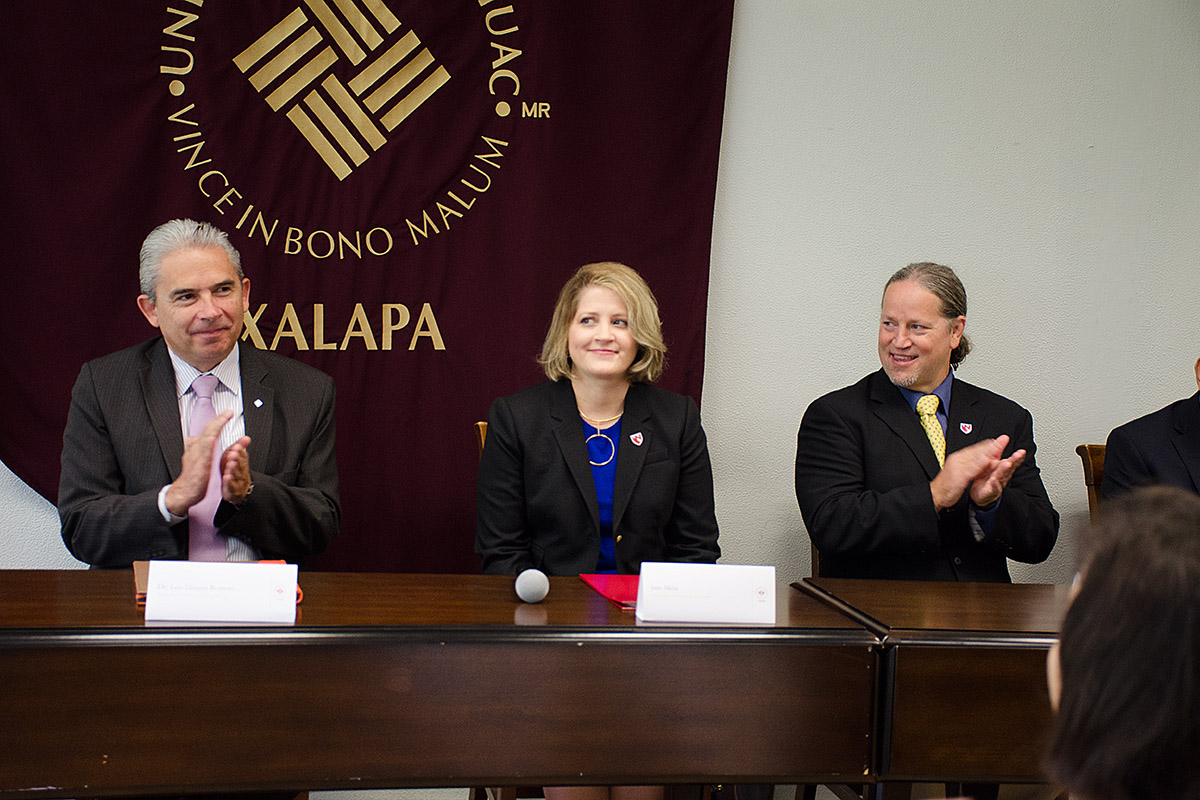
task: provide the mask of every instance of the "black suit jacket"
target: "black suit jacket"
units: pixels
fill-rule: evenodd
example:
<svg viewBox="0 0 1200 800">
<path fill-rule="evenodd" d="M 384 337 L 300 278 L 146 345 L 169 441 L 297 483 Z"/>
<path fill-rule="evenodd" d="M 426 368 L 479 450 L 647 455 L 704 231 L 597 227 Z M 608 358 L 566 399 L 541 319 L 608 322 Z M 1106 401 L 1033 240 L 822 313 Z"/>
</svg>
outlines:
<svg viewBox="0 0 1200 800">
<path fill-rule="evenodd" d="M 84 364 L 74 387 L 64 438 L 58 504 L 64 542 L 75 558 L 98 567 L 129 566 L 134 560 L 187 558 L 189 524 L 168 525 L 157 507 L 159 489 L 174 480 L 181 470 L 183 440 L 173 367 L 164 341 L 158 336 L 142 344 Z M 291 359 L 243 345 L 240 354 L 245 430 L 252 440 L 248 449 L 253 491 L 241 507 L 222 502 L 215 516 L 219 532 L 251 543 L 266 558 L 283 558 L 294 562 L 324 549 L 339 529 L 340 511 L 335 453 L 334 384 L 329 376 Z"/>
<path fill-rule="evenodd" d="M 600 551 L 600 530 L 596 494 L 582 426 L 570 381 L 546 382 L 494 402 L 489 413 L 488 433 L 479 466 L 476 551 L 483 557 L 485 573 L 514 574 L 532 566 L 552 575 L 574 575 L 595 571 Z M 711 467 L 697 407 L 691 399 L 641 382 L 628 388 L 618 450 L 614 491 L 613 526 L 617 566 L 620 573 L 638 573 L 642 561 L 715 562 L 719 555 Z M 643 434 L 640 447 L 630 439 L 636 433 Z"/>
<path fill-rule="evenodd" d="M 1057 538 L 1059 518 L 1050 503 L 1036 467 L 1031 415 L 1012 401 L 956 378 L 952 383 L 947 432 L 947 454 L 1003 433 L 1012 437 L 1004 456 L 1023 448 L 1028 453 L 1003 493 L 994 523 L 982 542 L 976 542 L 968 516 L 969 493 L 940 513 L 935 510 L 928 482 L 940 471 L 936 457 L 915 412 L 881 369 L 851 386 L 818 398 L 806 411 L 798 433 L 795 479 L 798 502 L 812 542 L 819 550 L 822 576 L 837 577 L 1008 582 L 1007 558 L 1033 564 L 1046 560 Z"/>
<path fill-rule="evenodd" d="M 1107 439 L 1101 494 L 1105 498 L 1110 498 L 1142 485 L 1168 485 L 1200 494 L 1200 395 L 1194 395 L 1114 429 Z"/>
</svg>

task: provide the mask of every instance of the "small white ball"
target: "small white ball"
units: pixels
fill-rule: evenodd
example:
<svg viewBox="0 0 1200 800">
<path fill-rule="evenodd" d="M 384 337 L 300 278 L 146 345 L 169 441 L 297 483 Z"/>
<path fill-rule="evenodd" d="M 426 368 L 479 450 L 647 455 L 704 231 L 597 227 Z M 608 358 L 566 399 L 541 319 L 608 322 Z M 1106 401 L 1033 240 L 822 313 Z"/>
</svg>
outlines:
<svg viewBox="0 0 1200 800">
<path fill-rule="evenodd" d="M 547 576 L 538 569 L 531 568 L 523 571 L 517 576 L 515 583 L 515 591 L 519 598 L 526 603 L 537 603 L 542 601 L 549 592 L 550 584 Z"/>
</svg>

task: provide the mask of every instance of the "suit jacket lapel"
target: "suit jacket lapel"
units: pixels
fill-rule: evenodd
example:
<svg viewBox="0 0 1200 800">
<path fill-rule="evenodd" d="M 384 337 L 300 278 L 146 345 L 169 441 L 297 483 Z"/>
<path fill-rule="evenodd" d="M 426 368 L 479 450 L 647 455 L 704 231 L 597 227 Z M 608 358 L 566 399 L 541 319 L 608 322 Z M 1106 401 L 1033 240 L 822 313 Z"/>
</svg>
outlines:
<svg viewBox="0 0 1200 800">
<path fill-rule="evenodd" d="M 267 380 L 269 373 L 256 348 L 250 346 L 244 347 L 240 347 L 239 357 L 242 385 L 242 398 L 245 432 L 252 439 L 248 449 L 250 468 L 257 471 L 264 471 L 270 451 L 274 400 L 274 390 Z"/>
<path fill-rule="evenodd" d="M 870 397 L 876 416 L 896 434 L 912 452 L 931 480 L 940 470 L 936 456 L 915 412 L 884 372 L 881 370 L 873 375 L 870 387 Z"/>
<path fill-rule="evenodd" d="M 1194 395 L 1178 406 L 1174 415 L 1175 429 L 1172 441 L 1192 480 L 1193 489 L 1200 490 L 1200 395 Z"/>
<path fill-rule="evenodd" d="M 649 449 L 653 442 L 649 441 L 650 413 L 643 384 L 635 384 L 630 386 L 626 396 L 622 421 L 622 434 L 617 445 L 618 449 L 613 504 L 613 531 L 617 531 L 639 477 Z M 630 437 L 636 434 L 642 434 L 641 444 L 635 444 Z"/>
<path fill-rule="evenodd" d="M 165 461 L 168 472 L 173 480 L 179 476 L 183 451 L 183 435 L 173 366 L 164 341 L 160 338 L 145 354 L 146 358 L 138 377 L 147 411 Z"/>
<path fill-rule="evenodd" d="M 969 446 L 980 440 L 980 431 L 984 429 L 986 410 L 978 404 L 979 395 L 974 386 L 956 378 L 951 384 L 950 407 L 948 411 L 947 446 L 947 454 Z"/>
<path fill-rule="evenodd" d="M 593 477 L 582 432 L 582 423 L 579 416 L 572 387 L 567 379 L 556 382 L 550 415 L 555 437 L 564 459 L 582 497 L 590 512 L 596 532 L 600 529 L 598 507 Z"/>
</svg>

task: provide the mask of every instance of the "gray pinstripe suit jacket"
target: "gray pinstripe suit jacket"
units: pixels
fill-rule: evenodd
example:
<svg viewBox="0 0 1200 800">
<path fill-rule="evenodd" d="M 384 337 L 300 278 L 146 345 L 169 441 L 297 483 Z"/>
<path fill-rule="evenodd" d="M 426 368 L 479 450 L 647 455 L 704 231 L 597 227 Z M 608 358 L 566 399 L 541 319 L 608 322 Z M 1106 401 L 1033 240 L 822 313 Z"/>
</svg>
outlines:
<svg viewBox="0 0 1200 800">
<path fill-rule="evenodd" d="M 64 435 L 58 503 L 63 541 L 76 558 L 97 567 L 124 567 L 136 560 L 187 558 L 187 522 L 169 526 L 157 508 L 157 492 L 180 474 L 183 445 L 173 367 L 163 339 L 156 337 L 146 342 L 84 364 L 74 387 Z M 283 558 L 294 562 L 324 549 L 338 531 L 340 520 L 339 488 L 335 456 L 334 387 L 331 377 L 289 358 L 242 346 L 240 356 L 246 432 L 252 440 L 248 449 L 253 492 L 241 507 L 222 502 L 216 517 L 219 532 L 249 542 L 266 558 Z"/>
</svg>

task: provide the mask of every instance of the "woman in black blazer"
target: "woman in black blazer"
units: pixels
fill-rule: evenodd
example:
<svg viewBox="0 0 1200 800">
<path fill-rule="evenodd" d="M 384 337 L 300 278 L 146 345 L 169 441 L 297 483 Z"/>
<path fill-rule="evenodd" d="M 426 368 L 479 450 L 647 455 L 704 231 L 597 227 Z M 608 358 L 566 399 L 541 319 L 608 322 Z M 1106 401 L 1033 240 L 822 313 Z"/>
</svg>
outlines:
<svg viewBox="0 0 1200 800">
<path fill-rule="evenodd" d="M 561 290 L 540 359 L 549 381 L 493 402 L 479 470 L 476 548 L 488 573 L 515 574 L 531 566 L 553 576 L 602 571 L 637 574 L 643 561 L 715 562 L 719 555 L 710 461 L 696 403 L 689 398 L 649 385 L 663 371 L 665 352 L 656 300 L 643 279 L 628 266 L 609 262 L 582 266 Z"/>
<path fill-rule="evenodd" d="M 665 352 L 656 300 L 642 278 L 628 266 L 609 262 L 582 266 L 560 292 L 540 359 L 549 381 L 493 402 L 479 470 L 476 548 L 488 573 L 515 574 L 532 567 L 554 576 L 598 572 L 638 573 L 643 561 L 715 562 L 719 555 L 710 463 L 696 405 L 692 399 L 649 385 L 663 370 Z M 592 787 L 544 787 L 547 800 L 661 800 L 664 790 L 660 786 Z"/>
</svg>

